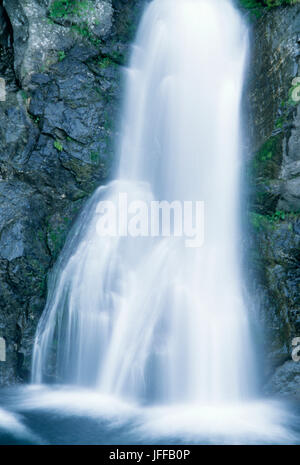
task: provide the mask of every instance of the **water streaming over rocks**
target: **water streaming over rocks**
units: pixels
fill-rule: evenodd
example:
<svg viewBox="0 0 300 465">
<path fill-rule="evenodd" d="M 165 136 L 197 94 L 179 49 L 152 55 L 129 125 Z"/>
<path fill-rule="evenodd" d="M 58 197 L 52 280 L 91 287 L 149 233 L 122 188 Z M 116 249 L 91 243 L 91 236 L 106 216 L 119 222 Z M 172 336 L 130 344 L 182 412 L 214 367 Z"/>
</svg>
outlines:
<svg viewBox="0 0 300 465">
<path fill-rule="evenodd" d="M 77 222 L 53 275 L 46 308 L 38 329 L 34 351 L 33 380 L 41 382 L 49 361 L 55 358 L 56 372 L 61 381 L 82 385 L 95 385 L 100 390 L 120 396 L 138 398 L 151 402 L 216 401 L 241 398 L 251 391 L 253 377 L 247 313 L 243 299 L 237 253 L 239 237 L 238 224 L 238 187 L 241 158 L 239 148 L 240 103 L 247 47 L 247 31 L 238 14 L 227 1 L 189 0 L 156 0 L 149 5 L 140 25 L 127 75 L 127 84 L 120 144 L 120 165 L 114 183 L 97 190 Z M 205 241 L 202 247 L 189 249 L 181 238 L 155 238 L 103 237 L 97 233 L 98 205 L 103 200 L 115 200 L 120 193 L 126 193 L 130 200 L 205 201 Z"/>
</svg>

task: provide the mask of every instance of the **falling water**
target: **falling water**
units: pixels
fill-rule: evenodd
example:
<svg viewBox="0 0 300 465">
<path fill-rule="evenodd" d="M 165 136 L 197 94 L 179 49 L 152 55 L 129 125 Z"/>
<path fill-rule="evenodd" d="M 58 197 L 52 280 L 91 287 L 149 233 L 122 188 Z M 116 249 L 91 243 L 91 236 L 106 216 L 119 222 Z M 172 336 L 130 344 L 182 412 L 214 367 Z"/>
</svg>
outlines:
<svg viewBox="0 0 300 465">
<path fill-rule="evenodd" d="M 153 0 L 145 11 L 133 49 L 130 66 L 127 70 L 127 83 L 119 148 L 119 169 L 113 182 L 95 192 L 76 222 L 50 279 L 47 304 L 37 330 L 33 361 L 33 381 L 40 384 L 53 371 L 61 383 L 94 386 L 101 393 L 148 403 L 212 403 L 241 400 L 252 394 L 254 377 L 247 313 L 243 297 L 238 253 L 239 235 L 239 176 L 241 160 L 240 145 L 240 105 L 247 48 L 247 31 L 239 15 L 228 0 Z M 98 234 L 99 204 L 104 200 L 117 201 L 119 193 L 126 193 L 131 201 L 203 201 L 205 206 L 205 241 L 201 248 L 188 248 L 182 237 L 104 237 Z"/>
</svg>

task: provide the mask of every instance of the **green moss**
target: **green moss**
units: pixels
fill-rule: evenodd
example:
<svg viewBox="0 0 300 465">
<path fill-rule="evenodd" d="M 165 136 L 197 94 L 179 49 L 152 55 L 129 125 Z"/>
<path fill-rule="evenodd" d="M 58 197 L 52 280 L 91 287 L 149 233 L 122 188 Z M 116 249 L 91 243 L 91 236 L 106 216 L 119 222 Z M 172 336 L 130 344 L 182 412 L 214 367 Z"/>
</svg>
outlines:
<svg viewBox="0 0 300 465">
<path fill-rule="evenodd" d="M 113 51 L 111 54 L 112 60 L 116 63 L 122 65 L 126 64 L 125 63 L 125 59 L 124 54 L 121 53 L 116 51 Z"/>
<path fill-rule="evenodd" d="M 266 161 L 271 159 L 273 155 L 272 149 L 273 147 L 272 142 L 271 144 L 269 140 L 265 145 L 263 149 L 259 152 L 259 155 L 260 161 Z"/>
<path fill-rule="evenodd" d="M 82 37 L 86 39 L 93 45 L 97 47 L 98 47 L 102 44 L 101 40 L 94 36 L 94 35 L 90 30 L 86 22 L 79 25 L 73 25 L 72 24 L 71 29 Z"/>
<path fill-rule="evenodd" d="M 37 125 L 40 121 L 40 117 L 36 116 L 36 117 L 32 115 L 29 113 L 29 116 L 33 122 L 34 121 Z"/>
<path fill-rule="evenodd" d="M 288 127 L 294 111 L 295 106 L 299 104 L 300 100 L 300 79 L 296 77 L 293 81 L 288 93 L 288 100 L 280 102 L 280 108 L 279 115 L 275 122 L 274 132 L 272 136 L 263 144 L 254 157 L 252 165 L 252 174 L 256 177 L 268 179 L 273 179 L 277 178 L 279 167 L 281 166 L 282 148 L 282 141 L 285 128 Z"/>
<path fill-rule="evenodd" d="M 295 212 L 291 212 L 287 213 L 287 212 L 281 210 L 277 210 L 272 214 L 263 215 L 256 212 L 250 212 L 250 223 L 254 228 L 259 230 L 264 229 L 269 227 L 273 227 L 277 224 L 281 222 L 290 221 L 299 218 L 299 213 Z M 292 227 L 292 225 L 288 224 L 289 231 Z"/>
<path fill-rule="evenodd" d="M 272 8 L 281 6 L 292 5 L 300 1 L 300 0 L 237 0 L 237 3 L 242 7 L 250 11 L 254 18 L 255 17 L 261 17 L 264 11 Z"/>
<path fill-rule="evenodd" d="M 250 222 L 254 229 L 260 229 L 266 224 L 266 220 L 265 215 L 262 215 L 255 212 L 250 212 Z"/>
<path fill-rule="evenodd" d="M 280 198 L 280 171 L 282 163 L 283 146 L 284 138 L 290 129 L 295 111 L 295 106 L 300 102 L 300 79 L 295 77 L 291 83 L 291 87 L 288 93 L 288 98 L 280 103 L 278 111 L 278 117 L 275 123 L 272 136 L 267 139 L 246 166 L 246 176 L 248 177 L 250 186 L 249 197 L 251 205 L 251 209 L 262 215 L 269 215 L 269 219 L 276 219 L 280 218 L 276 212 L 277 205 Z M 253 221 L 257 224 L 259 217 Z"/>
<path fill-rule="evenodd" d="M 252 162 L 251 163 L 250 175 L 255 178 L 272 179 L 276 178 L 281 165 L 282 151 L 282 134 L 276 134 L 278 135 L 271 136 L 261 147 L 256 153 Z"/>
<path fill-rule="evenodd" d="M 57 257 L 65 242 L 67 232 L 66 228 L 61 226 L 57 226 L 56 229 L 48 228 L 47 236 L 47 240 L 49 248 L 50 249 L 53 256 L 55 258 Z"/>
<path fill-rule="evenodd" d="M 20 92 L 22 97 L 24 101 L 25 103 L 29 97 L 29 96 L 26 91 L 22 90 Z"/>
<path fill-rule="evenodd" d="M 90 41 L 93 45 L 98 46 L 101 44 L 101 40 L 94 36 L 94 35 L 90 30 L 87 21 L 89 13 L 95 11 L 92 0 L 54 0 L 50 6 L 49 11 L 49 20 L 53 22 L 56 20 L 69 20 L 70 22 L 71 29 L 81 36 L 85 38 Z M 81 24 L 71 24 L 76 23 L 79 21 L 72 21 L 73 17 L 81 18 Z M 64 52 L 59 52 L 59 54 L 62 53 L 60 61 L 65 58 Z"/>
<path fill-rule="evenodd" d="M 98 163 L 100 158 L 100 156 L 98 152 L 94 151 L 93 150 L 90 154 L 90 158 L 93 163 Z"/>
<path fill-rule="evenodd" d="M 79 16 L 90 9 L 91 6 L 89 0 L 54 0 L 51 5 L 49 10 L 49 14 L 51 19 L 61 19 L 69 17 L 67 16 L 75 15 Z"/>
<path fill-rule="evenodd" d="M 281 117 L 278 117 L 275 123 L 276 130 L 277 129 L 282 129 L 285 121 L 285 117 L 283 116 L 279 116 Z"/>
<path fill-rule="evenodd" d="M 64 151 L 63 150 L 63 147 L 61 143 L 62 142 L 60 142 L 57 140 L 55 140 L 54 143 L 54 147 L 60 152 Z"/>
<path fill-rule="evenodd" d="M 101 69 L 105 69 L 111 66 L 116 64 L 108 57 L 104 57 L 106 58 L 99 58 L 98 61 L 98 65 Z"/>
<path fill-rule="evenodd" d="M 277 7 L 283 5 L 291 5 L 296 3 L 300 0 L 239 0 L 240 4 L 245 8 L 248 9 L 267 8 L 265 7 L 270 8 Z"/>
<path fill-rule="evenodd" d="M 63 61 L 66 57 L 66 55 L 64 51 L 58 51 L 58 60 L 59 62 Z"/>
</svg>

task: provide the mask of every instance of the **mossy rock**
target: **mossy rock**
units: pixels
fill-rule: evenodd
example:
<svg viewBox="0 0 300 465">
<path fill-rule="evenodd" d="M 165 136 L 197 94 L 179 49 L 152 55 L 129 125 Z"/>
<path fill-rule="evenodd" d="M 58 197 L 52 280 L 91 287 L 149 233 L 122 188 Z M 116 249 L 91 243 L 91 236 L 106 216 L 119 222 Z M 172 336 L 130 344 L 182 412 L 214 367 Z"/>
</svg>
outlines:
<svg viewBox="0 0 300 465">
<path fill-rule="evenodd" d="M 245 8 L 251 10 L 253 10 L 265 8 L 272 8 L 287 5 L 292 5 L 298 2 L 300 0 L 239 0 L 240 5 Z"/>
<path fill-rule="evenodd" d="M 282 154 L 283 134 L 279 132 L 279 134 L 272 136 L 268 139 L 267 139 L 256 153 L 251 163 L 251 169 L 253 177 L 257 180 L 270 180 L 275 179 L 279 177 L 280 169 L 282 161 Z"/>
</svg>

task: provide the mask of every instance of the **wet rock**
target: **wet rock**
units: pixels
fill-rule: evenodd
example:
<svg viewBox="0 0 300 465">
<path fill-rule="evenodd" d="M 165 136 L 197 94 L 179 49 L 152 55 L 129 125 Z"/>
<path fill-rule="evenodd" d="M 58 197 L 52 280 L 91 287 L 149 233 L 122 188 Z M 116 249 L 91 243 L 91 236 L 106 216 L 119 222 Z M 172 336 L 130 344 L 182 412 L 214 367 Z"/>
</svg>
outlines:
<svg viewBox="0 0 300 465">
<path fill-rule="evenodd" d="M 277 369 L 271 379 L 267 385 L 265 390 L 266 394 L 273 395 L 277 395 L 298 401 L 300 401 L 300 362 L 288 361 L 281 366 Z"/>
<path fill-rule="evenodd" d="M 0 337 L 6 338 L 7 362 L 0 362 L 0 385 L 29 379 L 34 334 L 45 303 L 48 275 L 63 245 L 70 227 L 85 201 L 98 186 L 106 181 L 110 175 L 117 132 L 116 125 L 120 105 L 122 68 L 128 54 L 129 45 L 143 2 L 139 1 L 120 3 L 117 10 L 109 0 L 79 2 L 88 8 L 62 18 L 54 7 L 59 6 L 60 1 L 36 0 L 4 0 L 4 14 L 0 9 L 0 76 L 6 80 L 6 100 L 0 103 Z M 13 29 L 13 41 L 3 41 L 3 32 Z"/>
<path fill-rule="evenodd" d="M 248 104 L 250 140 L 245 142 L 245 151 L 252 153 L 247 162 L 246 178 L 249 188 L 247 203 L 250 235 L 247 247 L 246 262 L 250 295 L 255 295 L 257 304 L 257 321 L 258 333 L 263 327 L 264 337 L 262 343 L 265 362 L 264 370 L 265 378 L 268 382 L 268 392 L 294 396 L 295 387 L 299 381 L 297 367 L 291 362 L 292 344 L 293 338 L 299 336 L 300 292 L 300 238 L 299 234 L 300 214 L 300 153 L 299 102 L 290 98 L 294 89 L 294 78 L 300 76 L 299 59 L 300 4 L 288 7 L 282 7 L 269 10 L 253 22 L 252 39 L 253 44 L 248 91 Z"/>
<path fill-rule="evenodd" d="M 35 0 L 4 0 L 3 5 L 9 17 L 13 29 L 14 41 L 15 70 L 19 80 L 24 84 L 28 84 L 31 74 L 51 65 L 56 62 L 59 52 L 62 56 L 83 37 L 96 35 L 100 38 L 105 37 L 110 31 L 113 11 L 109 0 L 105 1 L 98 0 L 94 1 L 76 2 L 79 6 L 74 9 L 75 13 L 68 15 L 66 25 L 61 19 L 61 0 L 55 0 L 48 2 L 39 2 Z M 78 28 L 67 27 L 76 24 Z"/>
</svg>

